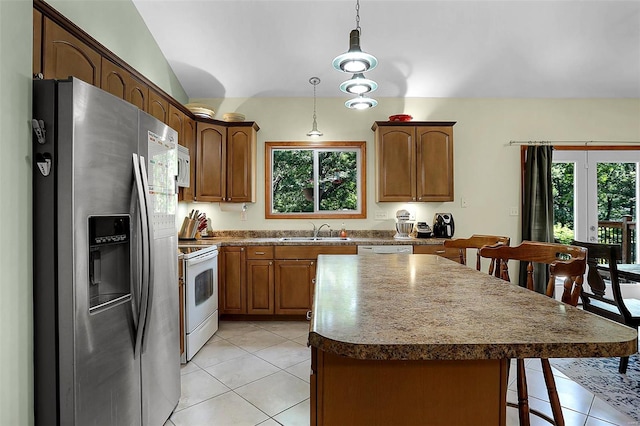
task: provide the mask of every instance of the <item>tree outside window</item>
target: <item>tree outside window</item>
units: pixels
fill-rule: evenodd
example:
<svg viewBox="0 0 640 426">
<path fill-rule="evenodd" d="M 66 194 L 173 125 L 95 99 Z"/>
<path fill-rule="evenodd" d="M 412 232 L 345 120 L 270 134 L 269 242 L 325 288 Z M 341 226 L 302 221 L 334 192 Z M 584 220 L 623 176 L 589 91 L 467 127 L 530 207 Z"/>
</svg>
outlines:
<svg viewBox="0 0 640 426">
<path fill-rule="evenodd" d="M 266 160 L 267 184 L 265 189 L 267 202 L 266 209 L 266 218 L 366 218 L 364 190 L 365 162 L 365 142 L 267 142 L 265 156 Z"/>
</svg>

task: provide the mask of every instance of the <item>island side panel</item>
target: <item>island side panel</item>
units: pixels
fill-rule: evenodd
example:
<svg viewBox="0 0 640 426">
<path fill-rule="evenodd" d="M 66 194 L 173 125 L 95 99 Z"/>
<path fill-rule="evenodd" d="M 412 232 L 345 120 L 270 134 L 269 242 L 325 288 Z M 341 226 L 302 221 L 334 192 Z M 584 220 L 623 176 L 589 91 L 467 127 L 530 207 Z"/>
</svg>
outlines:
<svg viewBox="0 0 640 426">
<path fill-rule="evenodd" d="M 322 351 L 312 346 L 311 409 L 311 425 L 409 425 L 424 424 L 449 426 L 453 424 L 506 425 L 507 360 L 464 360 L 394 361 L 362 360 L 344 357 Z"/>
</svg>

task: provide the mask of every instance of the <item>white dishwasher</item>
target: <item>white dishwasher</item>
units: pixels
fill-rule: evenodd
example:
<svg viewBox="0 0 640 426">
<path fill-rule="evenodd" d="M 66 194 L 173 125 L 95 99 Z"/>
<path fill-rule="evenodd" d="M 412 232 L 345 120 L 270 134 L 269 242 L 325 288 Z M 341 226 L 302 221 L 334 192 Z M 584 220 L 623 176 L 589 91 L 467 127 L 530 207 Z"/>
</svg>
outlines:
<svg viewBox="0 0 640 426">
<path fill-rule="evenodd" d="M 413 254 L 413 245 L 358 245 L 357 255 L 382 254 L 394 254 L 398 253 L 403 254 Z"/>
</svg>

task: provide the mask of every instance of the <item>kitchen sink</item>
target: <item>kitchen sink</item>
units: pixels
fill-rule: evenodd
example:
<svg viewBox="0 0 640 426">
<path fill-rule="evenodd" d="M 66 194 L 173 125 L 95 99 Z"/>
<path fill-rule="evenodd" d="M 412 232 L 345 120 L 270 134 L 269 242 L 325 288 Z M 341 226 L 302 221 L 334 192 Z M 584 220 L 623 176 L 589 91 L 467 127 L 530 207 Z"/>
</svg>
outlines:
<svg viewBox="0 0 640 426">
<path fill-rule="evenodd" d="M 352 240 L 348 237 L 319 237 L 305 236 L 299 237 L 283 237 L 278 240 L 281 241 L 307 241 L 330 242 L 338 242 L 348 241 Z"/>
</svg>

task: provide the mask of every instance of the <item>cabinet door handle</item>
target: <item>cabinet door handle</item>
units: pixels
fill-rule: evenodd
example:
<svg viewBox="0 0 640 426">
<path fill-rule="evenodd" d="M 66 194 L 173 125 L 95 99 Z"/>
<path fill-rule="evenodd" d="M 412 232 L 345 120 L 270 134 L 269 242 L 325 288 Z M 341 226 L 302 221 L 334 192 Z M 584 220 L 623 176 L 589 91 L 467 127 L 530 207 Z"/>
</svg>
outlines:
<svg viewBox="0 0 640 426">
<path fill-rule="evenodd" d="M 265 252 L 260 252 L 256 251 L 255 254 L 256 255 L 265 255 Z"/>
<path fill-rule="evenodd" d="M 270 260 L 269 265 L 272 265 L 274 263 L 271 261 Z"/>
<path fill-rule="evenodd" d="M 230 196 L 228 199 L 228 201 L 231 201 L 232 200 Z"/>
<path fill-rule="evenodd" d="M 315 278 L 310 281 L 314 284 L 316 283 L 316 282 Z"/>
<path fill-rule="evenodd" d="M 438 250 L 434 253 L 438 254 L 442 254 L 446 252 L 445 250 Z"/>
<path fill-rule="evenodd" d="M 313 265 L 314 264 L 313 260 L 311 263 L 310 261 L 310 265 Z"/>
<path fill-rule="evenodd" d="M 244 251 L 244 247 L 243 246 L 240 250 L 240 251 Z"/>
</svg>

